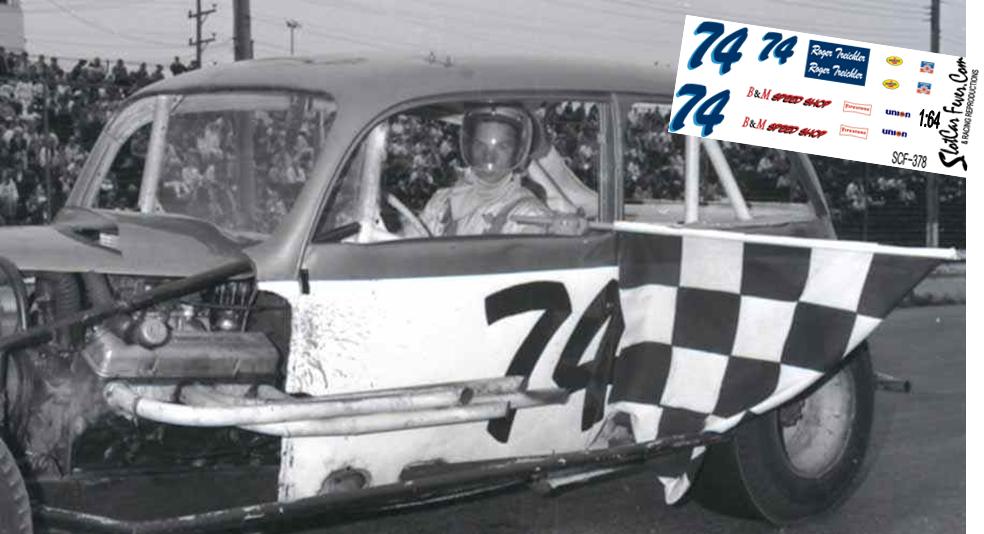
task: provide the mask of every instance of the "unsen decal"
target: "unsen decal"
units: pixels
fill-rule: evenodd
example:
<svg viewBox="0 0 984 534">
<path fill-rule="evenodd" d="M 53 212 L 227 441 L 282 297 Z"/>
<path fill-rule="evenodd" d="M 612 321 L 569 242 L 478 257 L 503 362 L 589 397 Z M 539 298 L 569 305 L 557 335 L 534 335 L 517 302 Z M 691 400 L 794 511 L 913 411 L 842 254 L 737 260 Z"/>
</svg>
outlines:
<svg viewBox="0 0 984 534">
<path fill-rule="evenodd" d="M 968 145 L 973 102 L 979 71 L 975 68 L 969 75 L 964 58 L 960 57 L 956 61 L 956 70 L 947 77 L 956 84 L 950 106 L 943 106 L 946 122 L 940 127 L 938 131 L 943 147 L 939 150 L 938 155 L 941 162 L 945 167 L 949 168 L 959 164 L 965 172 L 969 169 L 965 155 L 961 153 L 960 144 Z"/>
<path fill-rule="evenodd" d="M 870 104 L 856 103 L 848 101 L 845 101 L 843 107 L 843 111 L 846 112 L 856 113 L 866 115 L 870 115 L 872 110 L 872 105 Z"/>
<path fill-rule="evenodd" d="M 829 105 L 832 101 L 828 99 L 809 97 L 786 93 L 773 93 L 772 89 L 758 89 L 750 86 L 746 97 L 790 104 L 801 104 L 808 107 L 820 108 L 824 108 Z"/>
<path fill-rule="evenodd" d="M 933 74 L 934 70 L 935 63 L 927 61 L 921 61 L 920 69 L 920 73 Z"/>
<path fill-rule="evenodd" d="M 765 88 L 763 89 L 757 89 L 751 85 L 746 96 L 750 98 L 754 98 L 758 99 L 769 100 L 772 95 L 772 89 Z"/>
<path fill-rule="evenodd" d="M 804 77 L 822 80 L 861 86 L 865 85 L 870 49 L 816 40 L 811 39 Z"/>
<path fill-rule="evenodd" d="M 890 129 L 882 129 L 882 133 L 886 135 L 898 137 L 902 137 L 904 138 L 908 136 L 907 132 Z"/>
<path fill-rule="evenodd" d="M 927 95 L 931 94 L 931 87 L 932 87 L 931 83 L 925 82 L 917 82 L 917 93 Z"/>
<path fill-rule="evenodd" d="M 746 116 L 741 126 L 756 129 L 765 129 L 767 125 L 767 121 L 764 119 L 754 119 L 750 117 Z"/>
<path fill-rule="evenodd" d="M 903 60 L 901 57 L 893 55 L 886 58 L 886 62 L 890 65 L 895 66 L 899 66 L 903 64 Z"/>
<path fill-rule="evenodd" d="M 863 139 L 867 139 L 868 132 L 868 128 L 844 125 L 840 126 L 839 134 L 842 136 L 848 136 L 855 137 Z"/>
<path fill-rule="evenodd" d="M 938 128 L 940 123 L 940 112 L 936 110 L 930 110 L 922 109 L 919 114 L 920 118 L 920 127 L 933 128 Z"/>
<path fill-rule="evenodd" d="M 887 79 L 882 82 L 883 86 L 888 89 L 892 90 L 897 89 L 900 85 L 898 81 L 893 79 Z"/>
<path fill-rule="evenodd" d="M 774 122 L 767 125 L 766 119 L 756 119 L 746 116 L 743 122 L 743 127 L 790 135 L 791 134 L 797 134 L 802 137 L 817 138 L 824 136 L 828 132 L 824 130 Z"/>
<path fill-rule="evenodd" d="M 884 114 L 891 116 L 904 118 L 908 118 L 912 115 L 909 112 L 890 109 L 886 109 Z"/>
</svg>

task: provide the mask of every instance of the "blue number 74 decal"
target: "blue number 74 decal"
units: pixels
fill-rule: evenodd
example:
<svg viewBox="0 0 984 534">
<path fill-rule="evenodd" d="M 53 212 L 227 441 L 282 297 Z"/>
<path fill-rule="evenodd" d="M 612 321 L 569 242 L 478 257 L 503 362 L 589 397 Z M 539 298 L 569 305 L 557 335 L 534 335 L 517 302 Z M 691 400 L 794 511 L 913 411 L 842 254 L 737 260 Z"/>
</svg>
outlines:
<svg viewBox="0 0 984 534">
<path fill-rule="evenodd" d="M 701 127 L 701 136 L 705 137 L 712 134 L 714 126 L 724 121 L 723 109 L 730 99 L 730 90 L 724 90 L 703 101 L 696 109 L 693 116 L 694 124 Z M 686 120 L 695 106 L 706 96 L 707 92 L 705 85 L 695 84 L 684 84 L 677 92 L 675 96 L 680 97 L 690 96 L 691 98 L 682 105 L 676 115 L 672 118 L 668 127 L 670 132 L 675 132 L 683 128 Z"/>
</svg>

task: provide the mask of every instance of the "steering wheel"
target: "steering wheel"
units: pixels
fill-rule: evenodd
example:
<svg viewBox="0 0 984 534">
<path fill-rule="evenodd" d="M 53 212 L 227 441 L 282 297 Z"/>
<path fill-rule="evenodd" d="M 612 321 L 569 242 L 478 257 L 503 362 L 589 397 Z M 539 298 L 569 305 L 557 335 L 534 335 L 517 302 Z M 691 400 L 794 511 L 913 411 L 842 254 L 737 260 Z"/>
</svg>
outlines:
<svg viewBox="0 0 984 534">
<path fill-rule="evenodd" d="M 408 220 L 417 232 L 419 234 L 425 235 L 428 237 L 434 237 L 433 234 L 425 224 L 404 204 L 395 196 L 391 193 L 387 193 L 386 198 L 387 204 L 393 208 L 403 217 Z"/>
</svg>

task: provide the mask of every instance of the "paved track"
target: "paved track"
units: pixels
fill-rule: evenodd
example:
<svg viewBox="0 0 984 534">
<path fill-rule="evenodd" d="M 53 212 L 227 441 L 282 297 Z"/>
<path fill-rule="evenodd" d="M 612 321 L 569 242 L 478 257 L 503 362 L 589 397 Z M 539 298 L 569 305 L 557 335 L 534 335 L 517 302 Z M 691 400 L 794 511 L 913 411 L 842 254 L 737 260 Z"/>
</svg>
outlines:
<svg viewBox="0 0 984 534">
<path fill-rule="evenodd" d="M 854 497 L 835 513 L 805 525 L 783 529 L 783 534 L 835 533 L 931 534 L 965 531 L 966 401 L 965 378 L 966 331 L 964 306 L 906 308 L 895 312 L 876 333 L 871 341 L 876 370 L 911 379 L 915 390 L 909 395 L 880 392 L 877 399 L 876 456 L 871 472 Z M 530 492 L 509 493 L 484 499 L 353 522 L 320 531 L 333 534 L 398 533 L 415 532 L 458 533 L 481 532 L 505 534 L 533 532 L 573 534 L 630 533 L 774 533 L 778 530 L 761 523 L 724 517 L 705 510 L 692 502 L 674 507 L 662 505 L 661 493 L 651 473 L 643 473 L 582 488 L 554 497 L 542 497 Z"/>
</svg>

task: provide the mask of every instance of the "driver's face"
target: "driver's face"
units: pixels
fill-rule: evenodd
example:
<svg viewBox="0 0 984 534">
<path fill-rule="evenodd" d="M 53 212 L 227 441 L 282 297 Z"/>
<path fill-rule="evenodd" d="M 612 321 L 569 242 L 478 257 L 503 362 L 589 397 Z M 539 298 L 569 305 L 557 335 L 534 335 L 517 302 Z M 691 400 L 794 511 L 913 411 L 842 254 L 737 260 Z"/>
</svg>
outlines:
<svg viewBox="0 0 984 534">
<path fill-rule="evenodd" d="M 473 170 L 480 179 L 488 183 L 493 183 L 497 182 L 507 175 L 512 168 L 519 141 L 515 129 L 509 125 L 496 121 L 484 121 L 476 125 L 472 149 L 472 158 Z"/>
</svg>

